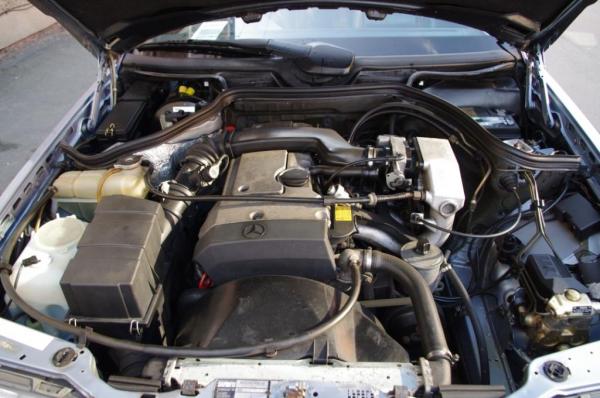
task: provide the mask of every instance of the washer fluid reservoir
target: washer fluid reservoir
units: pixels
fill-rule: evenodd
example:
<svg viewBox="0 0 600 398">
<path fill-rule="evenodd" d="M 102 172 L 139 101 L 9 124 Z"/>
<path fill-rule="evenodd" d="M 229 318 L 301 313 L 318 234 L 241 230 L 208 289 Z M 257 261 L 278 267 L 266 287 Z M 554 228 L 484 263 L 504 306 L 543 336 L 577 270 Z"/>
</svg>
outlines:
<svg viewBox="0 0 600 398">
<path fill-rule="evenodd" d="M 11 276 L 11 280 L 16 287 L 18 294 L 28 303 L 39 311 L 58 319 L 63 319 L 68 311 L 67 303 L 60 286 L 60 281 L 67 265 L 76 253 L 78 243 L 87 225 L 88 224 L 73 217 L 66 217 L 53 220 L 46 223 L 33 233 L 29 242 L 15 263 Z M 11 308 L 12 313 L 19 311 L 15 308 Z"/>
</svg>

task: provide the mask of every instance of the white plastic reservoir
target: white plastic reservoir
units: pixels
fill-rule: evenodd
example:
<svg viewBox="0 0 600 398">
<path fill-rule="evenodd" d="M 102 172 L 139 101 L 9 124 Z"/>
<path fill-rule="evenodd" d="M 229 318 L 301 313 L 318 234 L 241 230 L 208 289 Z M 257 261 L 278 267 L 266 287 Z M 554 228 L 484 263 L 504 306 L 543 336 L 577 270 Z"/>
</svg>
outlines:
<svg viewBox="0 0 600 398">
<path fill-rule="evenodd" d="M 60 286 L 60 280 L 69 262 L 76 253 L 78 243 L 87 225 L 88 224 L 73 217 L 54 219 L 41 226 L 37 232 L 33 232 L 29 242 L 15 263 L 11 279 L 18 293 L 22 298 L 39 311 L 56 318 L 63 319 L 68 309 L 66 301 Z"/>
</svg>

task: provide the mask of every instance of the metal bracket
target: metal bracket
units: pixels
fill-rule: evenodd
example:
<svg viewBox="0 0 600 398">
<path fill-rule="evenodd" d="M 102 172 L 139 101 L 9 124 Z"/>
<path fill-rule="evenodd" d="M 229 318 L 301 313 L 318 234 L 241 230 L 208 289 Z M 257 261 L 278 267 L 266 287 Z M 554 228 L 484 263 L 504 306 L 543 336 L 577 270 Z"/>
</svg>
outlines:
<svg viewBox="0 0 600 398">
<path fill-rule="evenodd" d="M 527 110 L 531 111 L 536 109 L 535 95 L 538 97 L 541 109 L 542 116 L 542 120 L 546 127 L 553 128 L 556 124 L 550 108 L 550 104 L 547 85 L 545 79 L 546 72 L 543 57 L 543 53 L 539 45 L 534 52 L 529 54 L 526 72 L 526 88 L 525 105 Z"/>
<path fill-rule="evenodd" d="M 433 377 L 430 365 L 429 366 L 429 361 L 424 358 L 419 358 L 419 362 L 418 365 L 420 366 L 422 383 L 423 387 L 423 394 L 425 398 L 431 396 L 433 387 Z"/>
<path fill-rule="evenodd" d="M 119 55 L 107 49 L 107 51 L 99 55 L 98 60 L 98 68 L 96 82 L 96 89 L 94 93 L 90 115 L 90 117 L 85 126 L 88 131 L 92 131 L 96 128 L 99 121 L 103 102 L 105 98 L 105 89 L 108 84 L 110 92 L 110 106 L 111 110 L 116 104 L 117 100 L 117 74 L 119 59 Z"/>
<path fill-rule="evenodd" d="M 322 336 L 317 338 L 313 341 L 313 348 L 312 363 L 316 365 L 326 365 L 330 363 L 330 347 L 329 342 L 326 336 Z"/>
<path fill-rule="evenodd" d="M 129 327 L 129 333 L 132 335 L 137 336 L 141 336 L 142 332 L 138 321 L 136 320 L 131 320 Z"/>
</svg>

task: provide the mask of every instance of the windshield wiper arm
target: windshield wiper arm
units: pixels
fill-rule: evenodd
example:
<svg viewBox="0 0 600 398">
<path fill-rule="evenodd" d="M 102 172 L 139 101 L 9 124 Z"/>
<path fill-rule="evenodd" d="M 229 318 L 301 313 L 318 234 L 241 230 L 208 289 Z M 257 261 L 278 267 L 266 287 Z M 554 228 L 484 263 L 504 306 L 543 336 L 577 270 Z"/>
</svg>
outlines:
<svg viewBox="0 0 600 398">
<path fill-rule="evenodd" d="M 170 41 L 144 44 L 138 47 L 139 50 L 150 50 L 176 48 L 185 49 L 223 51 L 253 55 L 275 55 L 294 60 L 298 66 L 308 73 L 330 75 L 343 75 L 348 73 L 354 61 L 354 53 L 347 49 L 326 43 L 299 44 L 286 41 L 271 39 L 240 39 L 227 41 L 198 40 Z"/>
</svg>

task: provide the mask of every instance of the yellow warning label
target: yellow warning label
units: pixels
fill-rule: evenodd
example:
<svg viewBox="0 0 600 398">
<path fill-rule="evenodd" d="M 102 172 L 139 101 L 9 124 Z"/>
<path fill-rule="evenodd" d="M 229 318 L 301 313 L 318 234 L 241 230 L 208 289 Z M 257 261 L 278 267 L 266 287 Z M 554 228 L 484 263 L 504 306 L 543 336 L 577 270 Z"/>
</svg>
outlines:
<svg viewBox="0 0 600 398">
<path fill-rule="evenodd" d="M 344 204 L 336 204 L 335 206 L 334 213 L 334 217 L 335 221 L 342 222 L 349 222 L 353 221 L 352 214 L 352 210 L 350 205 Z"/>
</svg>

